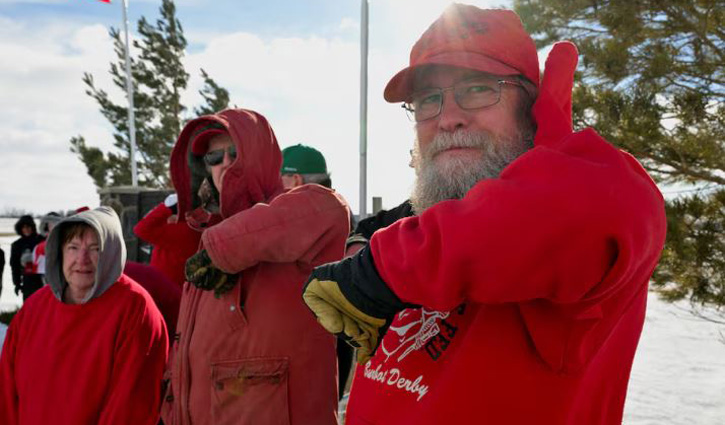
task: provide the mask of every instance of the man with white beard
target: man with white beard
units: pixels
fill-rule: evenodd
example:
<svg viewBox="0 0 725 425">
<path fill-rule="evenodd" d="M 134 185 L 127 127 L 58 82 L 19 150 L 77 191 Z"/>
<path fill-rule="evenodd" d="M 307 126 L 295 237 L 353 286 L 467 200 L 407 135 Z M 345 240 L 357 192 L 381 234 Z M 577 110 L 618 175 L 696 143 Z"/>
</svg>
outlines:
<svg viewBox="0 0 725 425">
<path fill-rule="evenodd" d="M 345 260 L 317 267 L 308 280 L 302 297 L 324 328 L 358 347 L 358 363 L 347 411 L 347 425 L 380 424 L 509 424 L 620 425 L 632 361 L 644 321 L 648 282 L 663 247 L 666 229 L 663 197 L 636 159 L 610 145 L 592 129 L 572 132 L 571 93 L 578 52 L 571 42 L 555 43 L 540 81 L 536 47 L 513 12 L 453 4 L 428 28 L 412 49 L 409 66 L 392 78 L 385 90 L 385 100 L 402 103 L 414 121 L 417 137 L 413 159 L 417 180 L 410 200 L 414 214 L 372 234 L 366 247 Z"/>
</svg>

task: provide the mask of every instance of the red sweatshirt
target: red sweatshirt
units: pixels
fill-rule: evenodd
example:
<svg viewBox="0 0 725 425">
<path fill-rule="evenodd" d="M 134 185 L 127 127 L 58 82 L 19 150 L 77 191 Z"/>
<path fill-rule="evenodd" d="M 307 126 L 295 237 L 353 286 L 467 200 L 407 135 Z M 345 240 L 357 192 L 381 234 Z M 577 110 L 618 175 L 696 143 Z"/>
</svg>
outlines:
<svg viewBox="0 0 725 425">
<path fill-rule="evenodd" d="M 0 425 L 108 425 L 112 424 L 155 425 L 158 420 L 161 392 L 161 380 L 167 352 L 167 337 L 162 317 L 148 293 L 132 280 L 123 276 L 99 297 L 84 304 L 74 305 L 62 303 L 52 294 L 50 286 L 45 286 L 29 299 L 11 322 L 0 360 Z"/>
<path fill-rule="evenodd" d="M 575 425 L 620 424 L 631 365 L 644 320 L 648 282 L 663 247 L 666 224 L 663 200 L 659 191 L 636 160 L 607 143 L 590 129 L 546 145 L 540 145 L 517 159 L 496 179 L 482 180 L 461 200 L 442 202 L 417 217 L 406 218 L 374 234 L 370 243 L 376 269 L 390 288 L 403 302 L 426 306 L 422 309 L 406 309 L 396 316 L 371 362 L 357 369 L 347 413 L 347 425 L 392 424 L 538 424 Z"/>
<path fill-rule="evenodd" d="M 153 245 L 150 264 L 158 269 L 181 288 L 185 282 L 184 269 L 186 260 L 198 251 L 201 233 L 190 228 L 186 222 L 168 222 L 169 218 L 173 215 L 173 211 L 162 203 L 154 208 L 135 225 L 133 231 L 140 238 Z"/>
<path fill-rule="evenodd" d="M 154 301 L 165 321 L 170 341 L 173 340 L 177 321 L 181 296 L 181 290 L 177 284 L 171 281 L 159 270 L 151 266 L 131 261 L 127 261 L 122 272 L 135 281 L 147 291 Z"/>
</svg>

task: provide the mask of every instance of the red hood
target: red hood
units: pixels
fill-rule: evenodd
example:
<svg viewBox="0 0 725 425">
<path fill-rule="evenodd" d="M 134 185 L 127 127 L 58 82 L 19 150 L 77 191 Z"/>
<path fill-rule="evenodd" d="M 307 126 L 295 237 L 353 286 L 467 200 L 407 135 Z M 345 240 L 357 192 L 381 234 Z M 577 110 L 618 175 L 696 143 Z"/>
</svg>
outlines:
<svg viewBox="0 0 725 425">
<path fill-rule="evenodd" d="M 212 115 L 203 116 L 188 122 L 182 131 L 172 151 L 170 168 L 172 181 L 178 195 L 178 216 L 180 221 L 185 220 L 195 227 L 208 227 L 221 219 L 229 217 L 260 202 L 267 202 L 283 191 L 280 174 L 281 154 L 274 132 L 264 116 L 253 111 L 241 109 L 228 109 Z M 209 175 L 206 171 L 201 156 L 194 155 L 191 151 L 191 138 L 199 128 L 216 122 L 226 128 L 235 144 L 240 155 L 225 174 L 222 183 L 223 188 L 234 188 L 230 190 L 223 190 L 219 206 L 220 214 L 207 214 L 200 208 L 201 203 L 197 193 L 202 182 Z"/>
</svg>

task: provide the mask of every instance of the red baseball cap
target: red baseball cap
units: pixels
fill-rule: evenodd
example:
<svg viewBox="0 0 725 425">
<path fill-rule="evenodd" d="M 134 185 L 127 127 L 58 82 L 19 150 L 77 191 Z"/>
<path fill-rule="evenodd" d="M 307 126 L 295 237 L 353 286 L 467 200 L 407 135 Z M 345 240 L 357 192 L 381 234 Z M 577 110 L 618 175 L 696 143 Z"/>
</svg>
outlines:
<svg viewBox="0 0 725 425">
<path fill-rule="evenodd" d="M 224 126 L 218 123 L 212 123 L 210 124 L 201 126 L 196 130 L 192 136 L 192 154 L 200 156 L 206 154 L 208 149 L 209 140 L 215 136 L 223 134 L 228 134 L 228 132 Z"/>
<path fill-rule="evenodd" d="M 499 75 L 522 75 L 538 88 L 539 84 L 539 66 L 536 45 L 530 36 L 524 29 L 520 19 L 516 13 L 510 10 L 498 9 L 481 9 L 474 6 L 454 3 L 427 29 L 412 48 L 409 66 L 396 74 L 389 82 L 384 91 L 384 99 L 389 102 L 400 102 L 408 100 L 414 89 L 413 84 L 416 71 L 422 67 L 432 65 L 443 65 L 464 68 Z"/>
</svg>

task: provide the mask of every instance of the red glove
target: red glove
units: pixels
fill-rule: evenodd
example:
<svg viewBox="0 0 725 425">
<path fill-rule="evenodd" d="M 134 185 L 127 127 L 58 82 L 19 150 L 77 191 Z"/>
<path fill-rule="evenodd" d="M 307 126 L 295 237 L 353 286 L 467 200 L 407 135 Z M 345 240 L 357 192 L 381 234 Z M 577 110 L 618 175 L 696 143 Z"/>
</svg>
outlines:
<svg viewBox="0 0 725 425">
<path fill-rule="evenodd" d="M 544 73 L 539 89 L 539 93 L 532 110 L 533 116 L 537 124 L 537 131 L 535 137 L 535 145 L 544 145 L 556 142 L 573 132 L 572 121 L 572 98 L 573 79 L 578 60 L 578 52 L 576 47 L 572 42 L 564 41 L 555 43 L 547 58 Z"/>
</svg>

